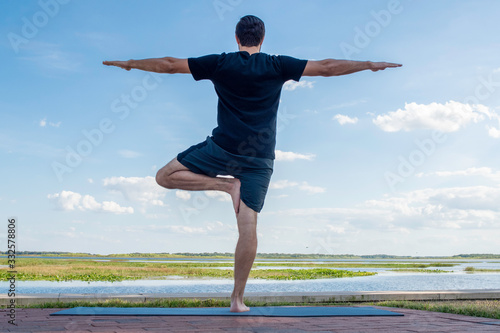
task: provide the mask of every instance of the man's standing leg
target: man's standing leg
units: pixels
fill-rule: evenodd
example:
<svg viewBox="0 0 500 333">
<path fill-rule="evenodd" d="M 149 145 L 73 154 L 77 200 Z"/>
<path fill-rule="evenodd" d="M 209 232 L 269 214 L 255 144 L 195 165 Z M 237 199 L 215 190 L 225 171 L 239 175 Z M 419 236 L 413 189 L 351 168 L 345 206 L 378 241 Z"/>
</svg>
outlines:
<svg viewBox="0 0 500 333">
<path fill-rule="evenodd" d="M 250 310 L 243 302 L 243 296 L 247 280 L 256 255 L 257 247 L 257 212 L 256 212 L 240 201 L 239 213 L 237 215 L 237 220 L 239 235 L 235 253 L 234 276 L 234 289 L 231 298 L 231 312 L 242 312 Z"/>
<path fill-rule="evenodd" d="M 250 310 L 244 305 L 243 296 L 247 280 L 256 255 L 257 245 L 257 235 L 256 230 L 258 213 L 250 208 L 240 200 L 240 187 L 241 183 L 239 179 L 217 178 L 207 176 L 194 173 L 184 166 L 175 158 L 170 162 L 158 171 L 156 178 L 159 185 L 171 189 L 198 190 L 216 190 L 223 191 L 231 195 L 236 214 L 239 233 L 239 237 L 235 253 L 234 278 L 234 289 L 231 298 L 231 306 L 230 310 L 233 312 L 242 312 Z"/>
</svg>

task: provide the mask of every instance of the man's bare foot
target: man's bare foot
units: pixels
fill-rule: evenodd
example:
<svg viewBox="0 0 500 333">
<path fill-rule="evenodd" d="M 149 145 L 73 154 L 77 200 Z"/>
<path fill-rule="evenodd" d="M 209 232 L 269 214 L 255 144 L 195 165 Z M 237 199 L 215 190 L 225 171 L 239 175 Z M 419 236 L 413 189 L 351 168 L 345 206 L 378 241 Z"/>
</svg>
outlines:
<svg viewBox="0 0 500 333">
<path fill-rule="evenodd" d="M 237 299 L 233 299 L 232 297 L 231 302 L 230 312 L 246 312 L 250 310 L 250 308 L 246 306 L 243 302 L 243 300 Z"/>
<path fill-rule="evenodd" d="M 237 215 L 239 211 L 240 201 L 240 191 L 241 183 L 239 179 L 235 178 L 234 177 L 234 181 L 232 183 L 232 187 L 228 192 L 231 196 L 235 212 Z"/>
</svg>

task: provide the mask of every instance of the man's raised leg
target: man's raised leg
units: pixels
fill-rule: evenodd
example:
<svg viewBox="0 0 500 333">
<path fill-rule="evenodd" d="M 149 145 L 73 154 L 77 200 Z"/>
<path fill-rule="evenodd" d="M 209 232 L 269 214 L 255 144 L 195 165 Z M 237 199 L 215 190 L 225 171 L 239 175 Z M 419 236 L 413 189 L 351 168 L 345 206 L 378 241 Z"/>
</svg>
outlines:
<svg viewBox="0 0 500 333">
<path fill-rule="evenodd" d="M 231 312 L 242 312 L 249 311 L 249 308 L 243 303 L 243 296 L 247 280 L 256 255 L 257 247 L 257 212 L 256 212 L 247 206 L 241 200 L 239 211 L 237 218 L 239 237 L 237 244 L 235 253 L 234 276 L 234 289 L 231 298 Z"/>
<path fill-rule="evenodd" d="M 231 195 L 235 212 L 238 213 L 240 201 L 240 190 L 241 182 L 235 178 L 229 178 L 211 177 L 193 172 L 183 165 L 175 158 L 157 172 L 156 179 L 157 183 L 161 186 L 170 189 L 178 189 L 195 191 L 208 190 L 214 190 L 223 191 Z"/>
</svg>

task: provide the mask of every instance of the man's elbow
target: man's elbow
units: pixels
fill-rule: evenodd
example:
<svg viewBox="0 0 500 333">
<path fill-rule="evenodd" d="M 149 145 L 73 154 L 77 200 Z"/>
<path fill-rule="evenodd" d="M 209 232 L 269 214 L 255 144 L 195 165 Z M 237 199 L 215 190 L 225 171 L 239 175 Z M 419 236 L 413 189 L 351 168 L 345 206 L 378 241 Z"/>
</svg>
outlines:
<svg viewBox="0 0 500 333">
<path fill-rule="evenodd" d="M 320 76 L 329 77 L 338 75 L 337 70 L 337 65 L 334 59 L 326 59 L 324 60 L 323 60 L 321 65 Z"/>
</svg>

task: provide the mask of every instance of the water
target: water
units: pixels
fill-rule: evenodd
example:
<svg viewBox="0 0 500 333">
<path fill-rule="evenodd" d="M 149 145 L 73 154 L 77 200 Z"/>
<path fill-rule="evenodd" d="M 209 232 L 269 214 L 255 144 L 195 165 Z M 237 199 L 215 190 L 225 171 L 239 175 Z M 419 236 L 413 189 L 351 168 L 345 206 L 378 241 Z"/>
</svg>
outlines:
<svg viewBox="0 0 500 333">
<path fill-rule="evenodd" d="M 248 281 L 246 291 L 251 292 L 324 292 L 347 291 L 389 291 L 406 290 L 410 291 L 425 290 L 453 290 L 476 289 L 500 289 L 500 274 L 496 273 L 426 273 L 422 274 L 408 273 L 396 273 L 382 272 L 374 276 L 333 279 L 282 281 L 251 279 Z M 16 289 L 18 293 L 130 293 L 136 294 L 141 293 L 191 293 L 208 292 L 212 293 L 231 292 L 234 281 L 227 279 L 193 279 L 178 277 L 161 280 L 139 280 L 116 282 L 91 282 L 73 281 L 61 282 L 39 281 L 17 281 Z M 8 282 L 0 282 L 0 289 L 8 290 Z"/>
<path fill-rule="evenodd" d="M 500 269 L 500 260 L 470 260 L 451 267 L 431 267 L 427 269 L 437 269 L 449 271 L 448 273 L 407 273 L 395 272 L 382 268 L 339 268 L 347 270 L 377 272 L 377 275 L 371 276 L 349 278 L 285 281 L 250 279 L 247 284 L 246 291 L 270 293 L 277 292 L 324 292 L 347 291 L 412 291 L 437 290 L 500 289 L 500 273 L 467 273 L 463 271 L 465 267 L 470 266 L 477 268 Z M 16 292 L 22 294 L 53 293 L 127 293 L 131 294 L 152 293 L 198 293 L 202 292 L 217 293 L 231 293 L 234 281 L 227 279 L 170 277 L 163 280 L 139 280 L 116 282 L 91 282 L 73 281 L 61 282 L 39 281 L 16 281 Z M 354 262 L 362 263 L 387 262 L 393 260 L 316 260 L 302 260 L 300 262 L 332 263 L 331 268 L 335 268 L 335 262 Z M 259 260 L 259 262 L 266 261 L 266 269 L 277 268 L 310 269 L 310 267 L 283 267 L 273 266 L 272 262 L 290 262 L 286 260 Z M 458 262 L 455 260 L 421 260 L 420 263 L 441 262 Z M 3 280 L 0 284 L 0 290 L 8 290 L 9 283 Z M 160 260 L 156 257 L 154 261 L 168 262 L 172 259 Z M 196 260 L 192 261 L 205 262 L 214 262 L 214 260 Z M 152 261 L 148 260 L 131 260 L 127 257 L 127 261 Z M 407 262 L 415 263 L 415 259 Z M 221 262 L 229 262 L 222 260 L 217 260 Z M 226 269 L 231 269 L 227 267 L 220 267 Z"/>
<path fill-rule="evenodd" d="M 302 280 L 294 281 L 248 280 L 246 292 L 324 292 L 347 291 L 392 291 L 443 290 L 486 289 L 500 289 L 500 274 L 492 273 L 476 273 L 472 274 L 460 273 L 421 274 L 407 273 L 383 273 L 373 276 L 333 279 Z M 228 293 L 232 291 L 233 281 L 228 279 L 196 279 L 174 278 L 163 280 L 140 280 L 116 282 L 88 282 L 76 281 L 60 282 L 38 281 L 17 281 L 17 293 L 128 293 L 134 294 L 145 293 L 198 293 L 202 292 L 219 293 Z M 7 289 L 7 281 L 0 283 L 0 289 Z"/>
</svg>

